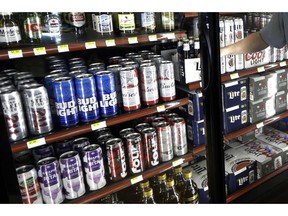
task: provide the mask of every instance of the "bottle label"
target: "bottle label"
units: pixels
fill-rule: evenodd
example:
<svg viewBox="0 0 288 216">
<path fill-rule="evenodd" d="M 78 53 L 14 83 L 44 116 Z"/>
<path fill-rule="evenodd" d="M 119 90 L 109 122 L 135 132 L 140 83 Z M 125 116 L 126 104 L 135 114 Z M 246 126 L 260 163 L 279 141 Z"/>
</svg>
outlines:
<svg viewBox="0 0 288 216">
<path fill-rule="evenodd" d="M 4 43 L 19 42 L 21 39 L 20 31 L 18 26 L 14 26 L 12 27 L 6 27 L 0 28 L 0 43 Z"/>
<path fill-rule="evenodd" d="M 118 14 L 119 29 L 120 31 L 129 30 L 135 30 L 135 23 L 134 14 Z"/>
<path fill-rule="evenodd" d="M 70 13 L 69 16 L 71 24 L 76 27 L 81 27 L 85 25 L 85 13 L 79 12 L 75 12 L 77 13 Z"/>
<path fill-rule="evenodd" d="M 142 28 L 145 28 L 150 30 L 154 30 L 155 28 L 155 20 L 154 13 L 152 12 L 144 12 L 142 13 L 141 14 L 141 22 Z"/>
<path fill-rule="evenodd" d="M 55 35 L 60 35 L 61 33 L 61 23 L 60 19 L 56 16 L 52 16 L 48 17 L 48 18 L 45 23 L 45 27 L 48 33 Z"/>
<path fill-rule="evenodd" d="M 113 32 L 113 27 L 112 16 L 108 14 L 94 15 L 94 14 L 92 15 L 93 29 L 100 33 L 109 33 Z"/>
</svg>

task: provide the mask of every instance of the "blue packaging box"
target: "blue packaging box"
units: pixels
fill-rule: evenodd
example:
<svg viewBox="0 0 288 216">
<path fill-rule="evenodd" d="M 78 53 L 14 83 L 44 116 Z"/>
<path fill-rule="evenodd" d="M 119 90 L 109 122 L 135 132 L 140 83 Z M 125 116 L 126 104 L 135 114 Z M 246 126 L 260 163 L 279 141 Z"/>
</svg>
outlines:
<svg viewBox="0 0 288 216">
<path fill-rule="evenodd" d="M 203 110 L 203 97 L 202 93 L 192 92 L 194 93 L 190 93 L 189 92 L 188 97 L 191 102 L 188 105 L 188 114 L 193 117 L 195 121 L 199 121 L 204 119 Z"/>
<path fill-rule="evenodd" d="M 192 118 L 188 118 L 187 121 L 187 128 L 186 126 L 187 132 L 187 137 L 188 141 L 193 143 L 193 147 L 197 147 L 205 143 L 205 133 L 204 124 L 204 120 L 198 121 L 194 121 L 194 119 Z"/>
</svg>

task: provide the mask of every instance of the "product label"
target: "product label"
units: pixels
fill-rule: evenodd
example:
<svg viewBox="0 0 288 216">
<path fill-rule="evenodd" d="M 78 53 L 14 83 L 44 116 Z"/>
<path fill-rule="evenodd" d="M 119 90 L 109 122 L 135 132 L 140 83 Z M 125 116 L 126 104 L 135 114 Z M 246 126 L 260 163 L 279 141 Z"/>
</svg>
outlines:
<svg viewBox="0 0 288 216">
<path fill-rule="evenodd" d="M 118 14 L 119 30 L 122 31 L 131 30 L 135 30 L 135 23 L 134 14 Z"/>
<path fill-rule="evenodd" d="M 20 31 L 18 26 L 15 26 L 11 27 L 4 27 L 0 28 L 0 43 L 4 43 L 19 42 L 21 40 L 21 36 Z"/>
</svg>

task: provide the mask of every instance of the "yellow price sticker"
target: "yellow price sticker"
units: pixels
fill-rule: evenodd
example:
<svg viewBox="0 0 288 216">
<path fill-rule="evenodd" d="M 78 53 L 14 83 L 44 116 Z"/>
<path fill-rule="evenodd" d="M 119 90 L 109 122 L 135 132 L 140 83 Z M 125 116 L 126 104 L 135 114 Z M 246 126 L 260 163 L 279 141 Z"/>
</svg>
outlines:
<svg viewBox="0 0 288 216">
<path fill-rule="evenodd" d="M 258 129 L 264 127 L 264 123 L 263 122 L 259 122 L 261 123 L 256 124 L 256 128 Z"/>
<path fill-rule="evenodd" d="M 137 37 L 129 37 L 128 39 L 128 43 L 130 44 L 134 44 L 139 42 L 138 41 Z"/>
<path fill-rule="evenodd" d="M 181 158 L 172 162 L 172 166 L 175 167 L 180 165 L 183 164 L 184 160 L 185 159 Z"/>
<path fill-rule="evenodd" d="M 262 67 L 258 67 L 257 70 L 259 72 L 264 72 L 265 71 L 265 67 L 263 65 Z"/>
<path fill-rule="evenodd" d="M 239 78 L 239 74 L 238 73 L 234 73 L 230 75 L 230 78 L 231 80 Z"/>
<path fill-rule="evenodd" d="M 27 147 L 28 149 L 33 148 L 46 144 L 46 141 L 44 137 L 41 138 L 33 140 L 27 142 Z"/>
<path fill-rule="evenodd" d="M 108 47 L 112 46 L 116 46 L 115 40 L 113 39 L 109 39 L 111 40 L 106 40 L 106 46 Z"/>
<path fill-rule="evenodd" d="M 34 54 L 37 55 L 46 55 L 46 48 L 44 47 L 36 47 L 38 48 L 33 48 Z"/>
<path fill-rule="evenodd" d="M 141 175 L 139 176 L 137 176 L 131 179 L 131 183 L 132 185 L 137 183 L 141 181 L 143 181 L 143 176 Z"/>
<path fill-rule="evenodd" d="M 92 124 L 91 125 L 91 130 L 94 131 L 98 129 L 106 127 L 106 121 L 101 121 L 103 122 L 99 122 Z"/>
<path fill-rule="evenodd" d="M 57 46 L 58 50 L 59 53 L 64 52 L 69 52 L 69 48 L 68 44 L 64 45 L 59 45 Z"/>
<path fill-rule="evenodd" d="M 165 110 L 165 105 L 159 105 L 161 106 L 157 106 L 157 112 L 165 112 L 166 108 Z"/>
<path fill-rule="evenodd" d="M 22 50 L 10 50 L 9 52 L 8 50 L 8 55 L 10 59 L 15 58 L 22 58 L 23 56 Z"/>
<path fill-rule="evenodd" d="M 149 35 L 148 37 L 149 41 L 157 41 L 157 35 Z"/>
<path fill-rule="evenodd" d="M 287 65 L 287 62 L 285 61 L 282 61 L 282 63 L 281 61 L 279 65 L 281 66 L 279 67 L 283 67 Z"/>
<path fill-rule="evenodd" d="M 86 42 L 85 44 L 85 48 L 88 49 L 95 49 L 96 47 L 96 42 L 94 41 L 90 42 Z"/>
</svg>

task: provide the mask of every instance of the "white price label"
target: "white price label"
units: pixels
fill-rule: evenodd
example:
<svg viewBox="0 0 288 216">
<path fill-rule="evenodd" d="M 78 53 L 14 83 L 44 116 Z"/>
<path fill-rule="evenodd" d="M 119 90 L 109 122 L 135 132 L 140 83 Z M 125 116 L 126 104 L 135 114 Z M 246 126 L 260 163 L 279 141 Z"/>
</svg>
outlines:
<svg viewBox="0 0 288 216">
<path fill-rule="evenodd" d="M 44 47 L 38 47 L 33 49 L 34 53 L 35 56 L 40 55 L 46 55 L 46 48 Z"/>
<path fill-rule="evenodd" d="M 98 129 L 106 127 L 106 121 L 101 121 L 103 122 L 99 122 L 92 124 L 91 123 L 91 127 L 92 131 L 94 131 Z"/>
<path fill-rule="evenodd" d="M 157 35 L 149 35 L 148 37 L 149 41 L 157 41 Z"/>
<path fill-rule="evenodd" d="M 172 162 L 172 166 L 175 167 L 180 165 L 183 164 L 184 160 L 182 157 L 181 159 L 179 159 L 177 160 Z"/>
<path fill-rule="evenodd" d="M 22 50 L 10 50 L 12 51 L 8 51 L 8 55 L 10 59 L 15 58 L 22 58 L 23 56 Z"/>
<path fill-rule="evenodd" d="M 129 44 L 133 44 L 138 43 L 138 41 L 137 37 L 130 37 L 129 39 L 128 37 L 128 42 Z"/>
<path fill-rule="evenodd" d="M 262 67 L 258 67 L 257 70 L 259 72 L 264 72 L 265 71 L 265 67 L 263 65 Z"/>
<path fill-rule="evenodd" d="M 283 67 L 287 65 L 287 62 L 286 61 L 282 61 L 281 63 L 280 61 L 280 67 Z"/>
<path fill-rule="evenodd" d="M 58 45 L 57 48 L 59 53 L 64 52 L 69 52 L 69 47 L 66 43 L 66 45 Z"/>
<path fill-rule="evenodd" d="M 41 138 L 33 140 L 27 142 L 27 147 L 28 149 L 33 148 L 46 144 L 46 141 L 44 137 L 42 138 Z"/>
<path fill-rule="evenodd" d="M 132 185 L 137 183 L 141 181 L 143 181 L 143 176 L 141 175 L 139 176 L 137 176 L 131 179 L 131 183 Z"/>
<path fill-rule="evenodd" d="M 85 48 L 88 49 L 95 49 L 96 47 L 96 42 L 94 41 L 92 42 L 86 42 L 85 44 Z"/>
<path fill-rule="evenodd" d="M 174 39 L 175 37 L 175 33 L 169 33 L 165 34 L 165 37 L 167 37 L 167 39 Z"/>
<path fill-rule="evenodd" d="M 234 73 L 230 75 L 230 79 L 233 80 L 234 79 L 238 79 L 239 78 L 239 74 L 238 73 Z"/>
<path fill-rule="evenodd" d="M 165 110 L 165 105 L 159 105 L 161 106 L 157 106 L 157 112 L 165 112 L 166 108 Z"/>
<path fill-rule="evenodd" d="M 106 46 L 108 47 L 112 46 L 116 46 L 115 40 L 113 39 L 109 39 L 111 40 L 106 40 Z"/>
<path fill-rule="evenodd" d="M 261 123 L 256 124 L 256 128 L 259 128 L 257 129 L 264 127 L 264 123 L 263 122 L 259 122 Z"/>
</svg>

